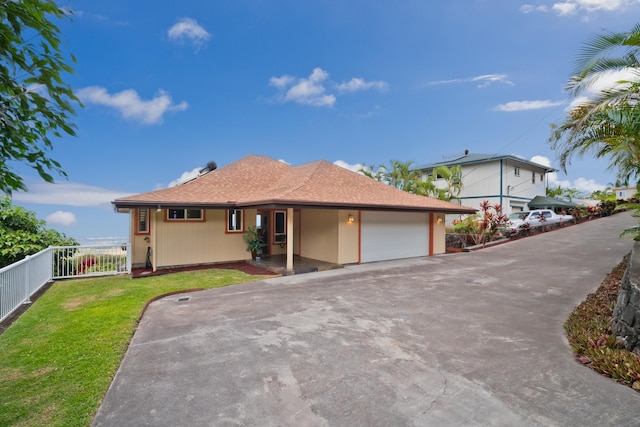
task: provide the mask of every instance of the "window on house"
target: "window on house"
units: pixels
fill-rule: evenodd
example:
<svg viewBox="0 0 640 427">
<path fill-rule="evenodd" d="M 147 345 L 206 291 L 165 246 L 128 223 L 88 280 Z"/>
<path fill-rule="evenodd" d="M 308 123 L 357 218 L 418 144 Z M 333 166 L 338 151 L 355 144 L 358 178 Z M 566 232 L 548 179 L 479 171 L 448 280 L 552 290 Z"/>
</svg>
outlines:
<svg viewBox="0 0 640 427">
<path fill-rule="evenodd" d="M 286 243 L 286 211 L 275 211 L 274 216 L 275 216 L 274 221 L 275 225 L 274 226 L 274 243 Z"/>
<path fill-rule="evenodd" d="M 136 234 L 149 234 L 149 209 L 137 209 L 137 223 Z"/>
<path fill-rule="evenodd" d="M 532 184 L 535 184 L 536 180 L 536 173 L 534 172 L 532 172 Z"/>
<path fill-rule="evenodd" d="M 243 223 L 243 211 L 240 209 L 232 209 L 227 211 L 227 232 L 241 232 L 244 230 Z"/>
<path fill-rule="evenodd" d="M 514 175 L 516 176 L 520 176 L 520 168 L 518 167 L 514 167 Z"/>
<path fill-rule="evenodd" d="M 203 220 L 203 211 L 200 209 L 178 208 L 171 208 L 167 210 L 167 219 L 170 220 L 196 221 L 200 221 Z"/>
<path fill-rule="evenodd" d="M 543 182 L 544 180 L 544 174 L 540 174 L 540 181 Z"/>
</svg>

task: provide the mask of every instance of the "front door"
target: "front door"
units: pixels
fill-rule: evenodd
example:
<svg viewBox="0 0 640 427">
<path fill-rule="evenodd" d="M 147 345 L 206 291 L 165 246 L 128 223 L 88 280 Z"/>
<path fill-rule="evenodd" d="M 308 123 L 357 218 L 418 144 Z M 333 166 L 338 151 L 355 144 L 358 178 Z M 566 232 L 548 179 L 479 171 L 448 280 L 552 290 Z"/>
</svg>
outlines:
<svg viewBox="0 0 640 427">
<path fill-rule="evenodd" d="M 269 235 L 269 219 L 270 215 L 269 211 L 258 211 L 256 218 L 256 226 L 258 230 L 262 240 L 262 255 L 266 256 L 270 254 Z"/>
</svg>

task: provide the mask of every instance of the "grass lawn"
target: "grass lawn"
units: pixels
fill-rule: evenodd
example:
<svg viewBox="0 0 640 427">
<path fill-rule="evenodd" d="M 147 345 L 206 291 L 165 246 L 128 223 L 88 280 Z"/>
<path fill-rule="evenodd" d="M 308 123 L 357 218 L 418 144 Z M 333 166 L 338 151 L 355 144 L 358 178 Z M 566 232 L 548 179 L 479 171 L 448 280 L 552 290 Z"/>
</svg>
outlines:
<svg viewBox="0 0 640 427">
<path fill-rule="evenodd" d="M 263 276 L 251 276 L 236 270 L 211 269 L 156 276 L 132 280 L 129 276 L 118 276 L 58 281 L 45 293 L 12 325 L 0 337 L 0 426 L 89 426 L 127 348 L 145 304 L 153 298 L 166 293 L 195 288 L 214 288 L 261 279 Z"/>
</svg>

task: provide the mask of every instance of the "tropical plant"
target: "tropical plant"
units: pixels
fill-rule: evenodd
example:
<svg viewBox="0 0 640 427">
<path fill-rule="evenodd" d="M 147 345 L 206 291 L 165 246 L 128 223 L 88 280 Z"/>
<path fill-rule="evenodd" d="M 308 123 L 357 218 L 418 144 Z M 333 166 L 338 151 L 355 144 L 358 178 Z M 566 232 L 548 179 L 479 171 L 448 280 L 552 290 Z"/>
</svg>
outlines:
<svg viewBox="0 0 640 427">
<path fill-rule="evenodd" d="M 409 161 L 403 162 L 396 160 L 392 160 L 389 165 L 369 166 L 365 165 L 358 171 L 366 176 L 394 187 L 411 193 L 449 201 L 456 198 L 460 194 L 462 187 L 462 174 L 460 166 L 447 167 L 443 165 L 437 167 L 432 171 L 432 175 L 428 176 L 426 180 L 422 181 L 420 171 L 412 168 L 413 162 Z M 444 179 L 445 185 L 444 187 L 434 184 L 437 179 Z"/>
<path fill-rule="evenodd" d="M 32 255 L 50 246 L 69 246 L 78 245 L 77 241 L 55 230 L 45 228 L 45 222 L 37 219 L 35 213 L 18 206 L 13 206 L 10 198 L 6 196 L 0 199 L 0 268 L 23 259 L 28 255 Z"/>
<path fill-rule="evenodd" d="M 454 231 L 466 234 L 473 242 L 476 245 L 482 244 L 483 246 L 500 234 L 503 229 L 509 224 L 509 217 L 502 212 L 502 206 L 499 204 L 491 205 L 488 200 L 484 200 L 480 206 L 480 213 L 468 216 L 462 220 L 454 222 Z"/>
<path fill-rule="evenodd" d="M 555 187 L 547 187 L 545 191 L 546 196 L 551 197 L 557 197 L 562 196 L 563 192 L 563 189 L 559 184 Z"/>
<path fill-rule="evenodd" d="M 64 134 L 75 136 L 74 126 L 69 123 L 69 117 L 75 113 L 72 103 L 79 102 L 72 89 L 62 78 L 63 73 L 72 73 L 72 69 L 61 54 L 60 30 L 49 18 L 64 19 L 69 16 L 69 10 L 61 8 L 52 0 L 23 0 L 19 1 L 0 1 L 0 34 L 2 34 L 0 47 L 0 124 L 0 191 L 7 193 L 18 189 L 27 190 L 22 178 L 10 168 L 12 162 L 23 162 L 35 169 L 42 179 L 52 183 L 51 171 L 66 176 L 59 163 L 49 157 L 48 151 L 53 148 L 50 136 L 60 137 Z"/>
<path fill-rule="evenodd" d="M 258 229 L 256 226 L 250 226 L 244 234 L 243 239 L 247 245 L 246 250 L 252 253 L 252 256 L 262 254 L 262 246 L 263 242 Z"/>
<path fill-rule="evenodd" d="M 615 195 L 611 189 L 610 188 L 606 188 L 603 190 L 599 190 L 593 191 L 589 197 L 592 199 L 598 200 L 602 202 L 607 201 L 615 201 Z"/>
<path fill-rule="evenodd" d="M 617 33 L 608 32 L 595 36 L 586 43 L 576 62 L 576 69 L 566 88 L 574 99 L 580 97 L 598 81 L 615 73 L 627 75 L 626 79 L 618 80 L 613 87 L 603 90 L 594 97 L 581 102 L 569 112 L 568 116 L 562 124 L 553 126 L 551 141 L 554 149 L 558 152 L 561 166 L 565 170 L 574 155 L 581 156 L 589 152 L 600 158 L 608 158 L 610 162 L 609 167 L 617 171 L 624 180 L 637 175 L 640 170 L 640 108 L 638 104 L 640 92 L 640 64 L 637 57 L 640 52 L 640 24 L 636 24 L 629 32 Z"/>
</svg>

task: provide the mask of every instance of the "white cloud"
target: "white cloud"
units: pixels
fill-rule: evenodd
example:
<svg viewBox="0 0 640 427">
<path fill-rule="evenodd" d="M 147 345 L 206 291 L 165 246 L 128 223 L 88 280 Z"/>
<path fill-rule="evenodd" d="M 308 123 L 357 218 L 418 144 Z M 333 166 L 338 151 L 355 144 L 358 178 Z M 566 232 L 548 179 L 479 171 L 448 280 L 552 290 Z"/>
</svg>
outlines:
<svg viewBox="0 0 640 427">
<path fill-rule="evenodd" d="M 180 177 L 170 182 L 167 186 L 168 187 L 173 187 L 175 186 L 191 180 L 197 177 L 200 173 L 200 171 L 204 168 L 200 167 L 197 167 L 190 171 L 183 172 Z"/>
<path fill-rule="evenodd" d="M 598 183 L 593 179 L 582 178 L 582 177 L 575 179 L 573 182 L 569 180 L 559 180 L 556 172 L 547 173 L 548 186 L 551 188 L 559 186 L 563 188 L 574 188 L 583 193 L 589 194 L 597 190 L 604 190 L 606 186 Z M 536 155 L 531 158 L 530 161 L 544 166 L 552 167 L 550 159 L 546 156 Z"/>
<path fill-rule="evenodd" d="M 281 77 L 272 77 L 269 84 L 285 92 L 279 96 L 279 100 L 283 102 L 295 102 L 300 104 L 321 107 L 332 107 L 337 99 L 333 94 L 327 94 L 323 82 L 329 77 L 328 73 L 320 68 L 315 68 L 308 78 L 294 78 L 291 76 L 285 75 Z"/>
<path fill-rule="evenodd" d="M 26 203 L 50 205 L 61 205 L 85 207 L 111 206 L 110 202 L 117 198 L 128 196 L 131 193 L 125 193 L 100 187 L 83 184 L 67 182 L 52 183 L 40 182 L 28 183 L 29 192 L 14 192 L 12 197 L 14 201 Z"/>
<path fill-rule="evenodd" d="M 168 30 L 168 35 L 170 40 L 179 41 L 187 41 L 192 43 L 198 51 L 211 37 L 211 36 L 203 27 L 198 24 L 196 20 L 189 18 L 182 18 Z"/>
<path fill-rule="evenodd" d="M 616 11 L 624 11 L 635 5 L 640 4 L 640 0 L 568 0 L 554 3 L 550 8 L 545 5 L 538 5 L 526 4 L 520 7 L 520 12 L 525 13 L 540 12 L 544 13 L 549 12 L 553 12 L 560 16 L 564 16 L 573 15 L 579 12 L 584 12 L 589 13 L 601 11 L 611 12 Z"/>
<path fill-rule="evenodd" d="M 557 3 L 553 5 L 551 9 L 555 12 L 560 16 L 569 15 L 576 13 L 578 6 L 577 4 L 568 2 L 563 2 L 565 3 Z"/>
<path fill-rule="evenodd" d="M 280 77 L 272 77 L 270 80 L 270 85 L 282 89 L 291 84 L 295 79 L 293 76 L 285 75 L 284 75 Z"/>
<path fill-rule="evenodd" d="M 483 88 L 495 83 L 504 84 L 510 86 L 514 86 L 514 83 L 508 80 L 508 74 L 489 74 L 485 75 L 479 75 L 479 76 L 463 78 L 446 80 L 434 81 L 427 83 L 430 85 L 438 85 L 458 83 L 479 82 L 477 88 Z"/>
<path fill-rule="evenodd" d="M 370 81 L 368 82 L 361 78 L 353 78 L 348 82 L 344 82 L 337 85 L 337 90 L 344 92 L 354 92 L 372 89 L 377 89 L 383 91 L 388 90 L 388 84 L 383 81 Z"/>
<path fill-rule="evenodd" d="M 55 225 L 68 226 L 72 225 L 76 223 L 76 219 L 75 215 L 71 212 L 63 211 L 57 211 L 45 217 L 45 221 L 50 225 Z"/>
<path fill-rule="evenodd" d="M 530 161 L 544 166 L 551 167 L 551 162 L 549 158 L 545 156 L 538 155 L 531 157 Z"/>
<path fill-rule="evenodd" d="M 534 110 L 548 108 L 552 108 L 564 104 L 564 102 L 560 101 L 538 100 L 533 101 L 514 101 L 499 105 L 494 108 L 495 111 L 508 112 L 513 112 L 529 110 Z"/>
<path fill-rule="evenodd" d="M 584 193 L 591 193 L 598 190 L 604 190 L 607 186 L 599 184 L 593 179 L 588 179 L 580 177 L 574 180 L 573 187 Z"/>
<path fill-rule="evenodd" d="M 341 160 L 337 160 L 332 163 L 334 164 L 341 167 L 354 172 L 358 172 L 358 174 L 361 169 L 368 169 L 365 165 L 358 163 L 353 165 Z"/>
<path fill-rule="evenodd" d="M 620 70 L 597 73 L 591 78 L 591 83 L 585 85 L 584 95 L 574 98 L 565 111 L 570 111 L 583 104 L 588 103 L 591 97 L 596 97 L 602 94 L 602 91 L 614 89 L 623 89 L 630 84 L 627 82 L 640 81 L 640 75 L 633 69 L 629 68 L 625 68 Z"/>
<path fill-rule="evenodd" d="M 539 12 L 548 12 L 548 8 L 546 5 L 542 5 L 536 6 L 529 4 L 525 4 L 520 7 L 520 11 L 526 14 L 538 11 Z"/>
<path fill-rule="evenodd" d="M 161 89 L 153 99 L 146 101 L 141 99 L 135 90 L 130 89 L 110 95 L 106 89 L 98 86 L 90 86 L 78 90 L 76 94 L 84 104 L 88 103 L 107 106 L 120 112 L 123 118 L 137 121 L 143 124 L 158 124 L 162 122 L 164 114 L 168 112 L 179 111 L 183 111 L 187 109 L 189 103 L 182 102 L 178 104 L 174 104 L 171 97 Z"/>
<path fill-rule="evenodd" d="M 330 74 L 317 66 L 307 78 L 299 78 L 286 74 L 279 77 L 271 77 L 269 85 L 277 88 L 281 93 L 277 96 L 277 100 L 281 102 L 292 102 L 319 107 L 331 107 L 335 104 L 337 99 L 336 95 L 328 92 L 326 85 L 331 84 L 328 80 Z M 376 89 L 383 91 L 388 88 L 388 84 L 383 81 L 366 81 L 361 78 L 352 78 L 351 80 L 339 84 L 331 83 L 339 93 L 352 93 L 365 90 Z"/>
</svg>

